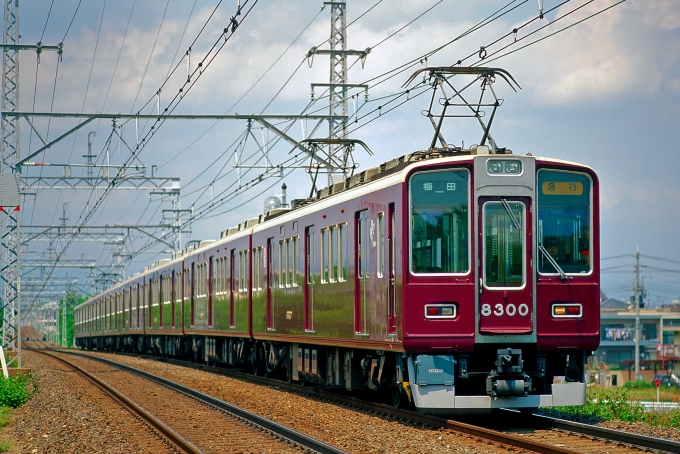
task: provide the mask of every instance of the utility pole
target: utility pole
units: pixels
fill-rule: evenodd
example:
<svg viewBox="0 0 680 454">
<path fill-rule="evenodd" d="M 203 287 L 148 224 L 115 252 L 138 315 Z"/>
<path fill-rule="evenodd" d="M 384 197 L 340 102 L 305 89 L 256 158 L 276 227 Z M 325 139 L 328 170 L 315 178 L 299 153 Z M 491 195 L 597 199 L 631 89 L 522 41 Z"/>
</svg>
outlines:
<svg viewBox="0 0 680 454">
<path fill-rule="evenodd" d="M 348 88 L 357 88 L 368 89 L 367 85 L 347 84 L 347 57 L 352 55 L 359 56 L 363 63 L 371 48 L 361 51 L 347 49 L 346 18 L 346 2 L 343 0 L 323 2 L 331 8 L 331 32 L 329 40 L 330 50 L 321 50 L 314 47 L 306 54 L 311 58 L 315 54 L 325 54 L 330 56 L 330 79 L 329 84 L 312 84 L 312 94 L 315 87 L 327 87 L 329 91 L 329 130 L 328 157 L 331 162 L 339 160 L 340 164 L 338 168 L 328 167 L 328 185 L 333 184 L 333 174 L 337 174 L 341 182 L 348 177 L 349 163 L 351 157 L 352 147 L 343 144 L 347 139 L 348 101 Z M 336 156 L 341 152 L 343 156 Z"/>
<path fill-rule="evenodd" d="M 640 289 L 641 291 L 640 279 L 639 246 L 636 244 L 635 263 L 635 274 L 634 289 L 634 301 L 636 313 L 635 320 L 635 334 L 634 338 L 635 346 L 635 380 L 638 381 L 640 374 Z"/>
<path fill-rule="evenodd" d="M 19 172 L 16 165 L 20 161 L 19 118 L 2 115 L 2 137 L 0 163 L 0 178 L 2 178 L 2 207 L 0 216 L 2 216 L 2 239 L 0 249 L 0 298 L 2 298 L 2 345 L 5 350 L 15 350 L 18 356 L 9 361 L 10 365 L 21 367 L 20 279 L 21 275 L 20 260 L 20 210 L 18 189 L 19 185 Z M 56 50 L 61 58 L 62 44 L 55 46 L 44 46 L 41 41 L 34 45 L 19 45 L 19 2 L 15 0 L 6 0 L 4 8 L 4 28 L 2 48 L 3 52 L 2 113 L 18 111 L 19 101 L 19 50 L 35 49 L 38 63 L 43 50 Z"/>
</svg>

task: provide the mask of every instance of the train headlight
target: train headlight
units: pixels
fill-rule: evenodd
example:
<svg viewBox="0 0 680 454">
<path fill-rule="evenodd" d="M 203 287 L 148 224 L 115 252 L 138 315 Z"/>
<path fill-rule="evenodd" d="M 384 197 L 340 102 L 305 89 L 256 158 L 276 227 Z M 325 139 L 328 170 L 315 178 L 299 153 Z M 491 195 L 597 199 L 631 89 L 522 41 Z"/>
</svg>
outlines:
<svg viewBox="0 0 680 454">
<path fill-rule="evenodd" d="M 512 174 L 517 174 L 521 173 L 521 163 L 518 161 L 509 161 L 505 163 L 505 173 Z"/>
<path fill-rule="evenodd" d="M 495 160 L 489 160 L 487 163 L 487 167 L 488 173 L 492 174 L 496 174 L 503 173 L 503 164 L 501 161 Z"/>
<path fill-rule="evenodd" d="M 520 160 L 496 159 L 489 159 L 487 162 L 487 173 L 495 175 L 518 175 L 522 173 L 522 164 Z"/>
</svg>

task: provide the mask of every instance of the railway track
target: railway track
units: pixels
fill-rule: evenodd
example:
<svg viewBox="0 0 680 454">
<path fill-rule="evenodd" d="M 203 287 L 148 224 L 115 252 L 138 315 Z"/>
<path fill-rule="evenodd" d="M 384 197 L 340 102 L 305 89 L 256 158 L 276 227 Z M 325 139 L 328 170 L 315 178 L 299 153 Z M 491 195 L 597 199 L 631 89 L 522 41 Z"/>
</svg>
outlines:
<svg viewBox="0 0 680 454">
<path fill-rule="evenodd" d="M 57 353 L 36 349 L 32 351 L 44 354 L 64 363 L 89 379 L 148 423 L 177 451 L 191 453 L 214 452 L 300 452 L 340 453 L 344 451 L 235 406 L 225 403 L 199 392 L 134 368 L 108 361 L 102 366 L 102 359 L 78 355 L 78 361 L 67 360 L 61 352 Z M 117 389 L 126 389 L 127 396 L 121 393 Z M 149 385 L 150 381 L 164 386 Z"/>
<path fill-rule="evenodd" d="M 601 427 L 535 415 L 522 415 L 512 410 L 503 415 L 468 423 L 469 419 L 453 420 L 422 415 L 415 412 L 394 409 L 390 406 L 312 388 L 303 388 L 283 382 L 240 372 L 173 360 L 161 359 L 161 363 L 170 363 L 201 370 L 279 389 L 287 392 L 333 402 L 349 407 L 386 416 L 390 418 L 462 433 L 474 439 L 489 441 L 492 445 L 506 448 L 511 447 L 534 452 L 557 453 L 592 452 L 631 452 L 631 450 L 666 452 L 680 452 L 680 442 L 608 429 Z M 504 427 L 499 421 L 512 422 Z M 115 354 L 118 358 L 125 355 Z"/>
<path fill-rule="evenodd" d="M 279 381 L 231 370 L 222 369 L 180 361 L 164 359 L 161 361 L 198 369 L 216 374 L 229 376 L 268 386 L 273 386 L 285 391 L 339 403 L 346 406 L 382 414 L 398 420 L 412 421 L 419 424 L 451 430 L 510 446 L 535 452 L 558 453 L 571 452 L 617 452 L 626 453 L 636 449 L 641 451 L 680 452 L 680 442 L 615 430 L 597 426 L 536 415 L 522 415 L 515 411 L 508 410 L 484 421 L 476 420 L 476 424 L 465 423 L 465 419 L 455 420 L 422 415 L 413 411 L 395 409 L 390 406 L 312 388 L 304 388 Z M 513 426 L 498 429 L 499 421 L 511 421 Z"/>
</svg>

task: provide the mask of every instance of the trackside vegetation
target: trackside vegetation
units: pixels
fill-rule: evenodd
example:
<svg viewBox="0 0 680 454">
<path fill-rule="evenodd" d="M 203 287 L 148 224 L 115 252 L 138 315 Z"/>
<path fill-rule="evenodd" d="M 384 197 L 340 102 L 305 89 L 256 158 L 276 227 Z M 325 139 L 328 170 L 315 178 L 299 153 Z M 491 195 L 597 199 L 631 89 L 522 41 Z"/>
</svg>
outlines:
<svg viewBox="0 0 680 454">
<path fill-rule="evenodd" d="M 0 376 L 0 407 L 7 407 L 16 408 L 24 404 L 34 395 L 38 392 L 38 381 L 34 376 L 30 375 L 19 375 L 21 376 L 5 378 Z"/>
<path fill-rule="evenodd" d="M 38 380 L 32 375 L 22 375 L 15 377 L 4 378 L 0 374 L 0 428 L 9 425 L 11 422 L 12 409 L 20 406 L 24 404 L 39 391 Z M 12 442 L 5 440 L 0 440 L 0 452 L 8 452 L 12 447 Z"/>
<path fill-rule="evenodd" d="M 680 410 L 652 412 L 645 411 L 640 401 L 656 401 L 656 390 L 653 384 L 645 382 L 629 382 L 623 386 L 616 388 L 593 387 L 588 389 L 585 406 L 541 408 L 540 413 L 544 415 L 593 424 L 606 420 L 618 420 L 626 422 L 641 422 L 656 426 L 664 426 L 676 428 L 680 428 Z M 671 401 L 678 402 L 680 395 L 675 388 L 664 392 L 665 401 Z"/>
</svg>

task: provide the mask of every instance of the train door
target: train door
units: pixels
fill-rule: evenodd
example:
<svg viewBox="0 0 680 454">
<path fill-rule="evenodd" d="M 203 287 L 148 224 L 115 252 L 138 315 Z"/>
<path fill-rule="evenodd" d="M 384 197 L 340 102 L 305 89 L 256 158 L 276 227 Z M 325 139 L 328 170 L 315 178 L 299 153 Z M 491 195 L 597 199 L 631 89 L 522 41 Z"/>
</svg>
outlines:
<svg viewBox="0 0 680 454">
<path fill-rule="evenodd" d="M 176 306 L 177 288 L 176 285 L 176 271 L 172 269 L 171 278 L 170 288 L 171 310 L 171 326 L 174 330 L 176 326 L 176 316 L 175 312 Z"/>
<path fill-rule="evenodd" d="M 388 262 L 388 312 L 388 334 L 396 334 L 396 293 L 395 282 L 396 278 L 395 274 L 396 250 L 396 244 L 394 239 L 395 231 L 395 220 L 396 222 L 395 206 L 394 202 L 388 205 L 387 234 Z"/>
<path fill-rule="evenodd" d="M 135 285 L 134 293 L 136 310 L 136 328 L 140 329 L 141 317 L 141 310 L 140 297 L 139 284 Z"/>
<path fill-rule="evenodd" d="M 213 258 L 214 257 L 210 256 L 208 261 L 207 278 L 207 282 L 208 314 L 208 327 L 213 327 L 213 284 L 214 280 L 213 276 L 214 270 L 213 262 Z"/>
<path fill-rule="evenodd" d="M 196 283 L 195 268 L 195 263 L 191 263 L 189 283 L 190 289 L 189 288 L 190 294 L 190 326 L 194 328 L 195 322 L 195 287 Z"/>
<path fill-rule="evenodd" d="M 304 284 L 304 327 L 305 331 L 313 331 L 313 314 L 314 292 L 315 283 L 314 276 L 314 272 L 315 268 L 314 264 L 315 260 L 314 245 L 315 245 L 314 238 L 314 225 L 305 227 L 304 251 L 305 259 Z"/>
<path fill-rule="evenodd" d="M 366 317 L 370 279 L 370 259 L 369 212 L 367 209 L 355 213 L 355 280 L 355 314 L 354 321 L 355 333 L 362 334 L 367 334 Z"/>
<path fill-rule="evenodd" d="M 234 283 L 235 279 L 234 270 L 236 251 L 235 249 L 231 249 L 230 253 L 228 274 L 229 276 L 229 296 L 230 318 L 230 327 L 233 328 L 235 327 L 235 306 Z"/>
<path fill-rule="evenodd" d="M 515 198 L 511 199 L 486 197 L 479 199 L 480 230 L 479 235 L 479 270 L 480 284 L 478 297 L 479 329 L 480 334 L 531 334 L 533 330 L 533 274 L 531 270 L 531 259 L 532 255 L 530 202 L 529 198 Z"/>
<path fill-rule="evenodd" d="M 272 293 L 275 285 L 275 281 L 273 261 L 274 255 L 274 238 L 267 238 L 266 259 L 267 284 L 266 287 L 266 330 L 274 330 L 273 315 L 273 303 L 272 299 L 273 297 Z"/>
</svg>

